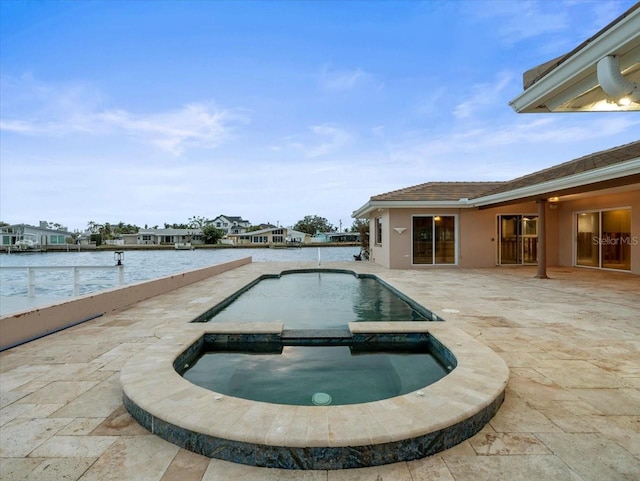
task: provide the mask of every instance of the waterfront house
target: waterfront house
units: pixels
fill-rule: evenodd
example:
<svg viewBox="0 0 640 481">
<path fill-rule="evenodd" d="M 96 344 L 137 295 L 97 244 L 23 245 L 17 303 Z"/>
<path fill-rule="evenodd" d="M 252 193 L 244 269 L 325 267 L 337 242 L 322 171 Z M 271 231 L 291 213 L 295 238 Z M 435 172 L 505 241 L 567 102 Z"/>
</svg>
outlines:
<svg viewBox="0 0 640 481">
<path fill-rule="evenodd" d="M 44 221 L 40 221 L 38 227 L 27 224 L 17 224 L 0 227 L 1 244 L 4 249 L 17 247 L 30 248 L 45 248 L 49 246 L 62 246 L 68 244 L 74 244 L 76 236 L 63 226 L 56 226 L 52 228 L 48 222 Z"/>
<path fill-rule="evenodd" d="M 360 241 L 360 232 L 318 232 L 311 238 L 311 242 L 318 243 L 332 243 L 347 242 L 351 243 Z"/>
<path fill-rule="evenodd" d="M 195 228 L 186 229 L 170 228 L 165 229 L 140 229 L 136 237 L 136 243 L 139 245 L 172 245 L 184 243 L 190 243 L 194 245 L 200 245 L 204 244 L 202 237 L 202 233 L 201 229 Z"/>
<path fill-rule="evenodd" d="M 271 228 L 263 229 L 241 234 L 229 234 L 227 237 L 233 241 L 234 245 L 275 245 L 300 244 L 307 243 L 310 237 L 308 234 L 284 227 L 273 227 Z"/>
<path fill-rule="evenodd" d="M 374 196 L 353 214 L 353 218 L 365 218 L 370 220 L 370 261 L 391 268 L 478 267 L 536 264 L 621 270 L 640 275 L 640 140 L 632 143 L 592 154 L 506 182 L 430 182 Z"/>
<path fill-rule="evenodd" d="M 223 231 L 225 235 L 232 234 L 241 234 L 246 232 L 246 231 L 252 224 L 248 221 L 241 218 L 243 217 L 234 216 L 220 215 L 212 221 L 215 227 Z"/>
</svg>

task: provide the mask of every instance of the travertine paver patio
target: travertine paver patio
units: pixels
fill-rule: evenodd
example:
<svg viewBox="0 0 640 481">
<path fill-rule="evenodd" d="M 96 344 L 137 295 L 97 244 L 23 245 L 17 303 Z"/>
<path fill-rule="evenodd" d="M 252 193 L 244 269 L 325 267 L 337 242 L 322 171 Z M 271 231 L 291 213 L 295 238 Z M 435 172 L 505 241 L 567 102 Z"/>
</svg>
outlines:
<svg viewBox="0 0 640 481">
<path fill-rule="evenodd" d="M 622 273 L 566 268 L 549 269 L 551 280 L 534 279 L 535 269 L 529 267 L 462 270 L 397 271 L 357 262 L 325 265 L 373 273 L 496 351 L 512 369 L 504 405 L 482 432 L 452 449 L 426 459 L 371 468 L 333 471 L 291 471 L 257 468 L 210 459 L 188 452 L 156 437 L 135 423 L 123 408 L 119 372 L 124 363 L 146 346 L 156 343 L 166 329 L 207 309 L 262 273 L 294 267 L 316 267 L 310 264 L 254 263 L 58 333 L 0 353 L 0 479 L 5 480 L 262 480 L 321 480 L 325 481 L 412 480 L 480 481 L 487 480 L 566 480 L 599 481 L 640 479 L 640 277 Z"/>
</svg>

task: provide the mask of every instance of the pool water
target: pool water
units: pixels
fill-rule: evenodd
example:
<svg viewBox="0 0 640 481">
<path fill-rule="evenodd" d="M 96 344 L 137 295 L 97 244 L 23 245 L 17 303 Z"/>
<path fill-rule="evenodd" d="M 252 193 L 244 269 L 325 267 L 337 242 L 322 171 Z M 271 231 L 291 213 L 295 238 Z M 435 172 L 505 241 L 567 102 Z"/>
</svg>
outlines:
<svg viewBox="0 0 640 481">
<path fill-rule="evenodd" d="M 323 329 L 344 328 L 349 322 L 372 321 L 425 321 L 438 320 L 437 316 L 418 305 L 402 298 L 396 293 L 377 279 L 372 277 L 357 277 L 351 273 L 318 271 L 287 273 L 274 278 L 263 278 L 252 286 L 212 309 L 195 321 L 202 322 L 234 322 L 283 321 L 287 329 Z"/>
<path fill-rule="evenodd" d="M 280 346 L 267 352 L 262 349 L 253 349 L 248 345 L 234 347 L 226 346 L 223 351 L 206 351 L 190 365 L 183 374 L 184 378 L 195 384 L 219 393 L 251 400 L 278 404 L 301 405 L 338 405 L 362 403 L 399 396 L 425 387 L 444 377 L 450 371 L 428 352 L 428 346 L 423 345 L 383 350 L 355 350 L 349 346 L 321 346 Z"/>
</svg>

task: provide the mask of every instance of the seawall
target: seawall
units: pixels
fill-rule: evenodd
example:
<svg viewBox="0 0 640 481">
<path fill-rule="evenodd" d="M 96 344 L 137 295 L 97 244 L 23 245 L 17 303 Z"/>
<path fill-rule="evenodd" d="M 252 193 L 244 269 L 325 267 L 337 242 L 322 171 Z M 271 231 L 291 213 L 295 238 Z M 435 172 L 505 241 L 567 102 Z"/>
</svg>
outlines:
<svg viewBox="0 0 640 481">
<path fill-rule="evenodd" d="M 140 301 L 154 297 L 236 268 L 252 262 L 251 256 L 236 260 L 208 267 L 175 274 L 148 281 L 141 282 L 86 295 L 45 307 L 37 308 L 30 311 L 11 314 L 0 318 L 0 351 L 58 331 L 95 318 L 109 312 L 115 311 Z"/>
</svg>

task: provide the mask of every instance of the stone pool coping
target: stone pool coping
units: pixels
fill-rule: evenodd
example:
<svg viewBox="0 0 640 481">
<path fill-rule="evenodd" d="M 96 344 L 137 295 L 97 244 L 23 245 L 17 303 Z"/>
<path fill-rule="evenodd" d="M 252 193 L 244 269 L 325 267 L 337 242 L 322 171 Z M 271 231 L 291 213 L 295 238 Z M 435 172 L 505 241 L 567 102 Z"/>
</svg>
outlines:
<svg viewBox="0 0 640 481">
<path fill-rule="evenodd" d="M 295 406 L 264 403 L 219 394 L 195 385 L 180 376 L 172 366 L 177 357 L 205 334 L 280 334 L 284 323 L 271 323 L 228 323 L 183 325 L 162 337 L 160 341 L 131 359 L 122 369 L 121 380 L 126 408 L 137 421 L 152 432 L 169 441 L 206 456 L 250 465 L 294 469 L 342 469 L 377 465 L 420 458 L 446 449 L 474 435 L 494 416 L 503 400 L 509 373 L 507 365 L 497 354 L 462 331 L 444 323 L 424 322 L 399 322 L 349 323 L 352 334 L 381 333 L 429 333 L 453 353 L 457 360 L 457 367 L 441 380 L 418 391 L 392 398 L 361 404 L 333 406 Z"/>
</svg>

